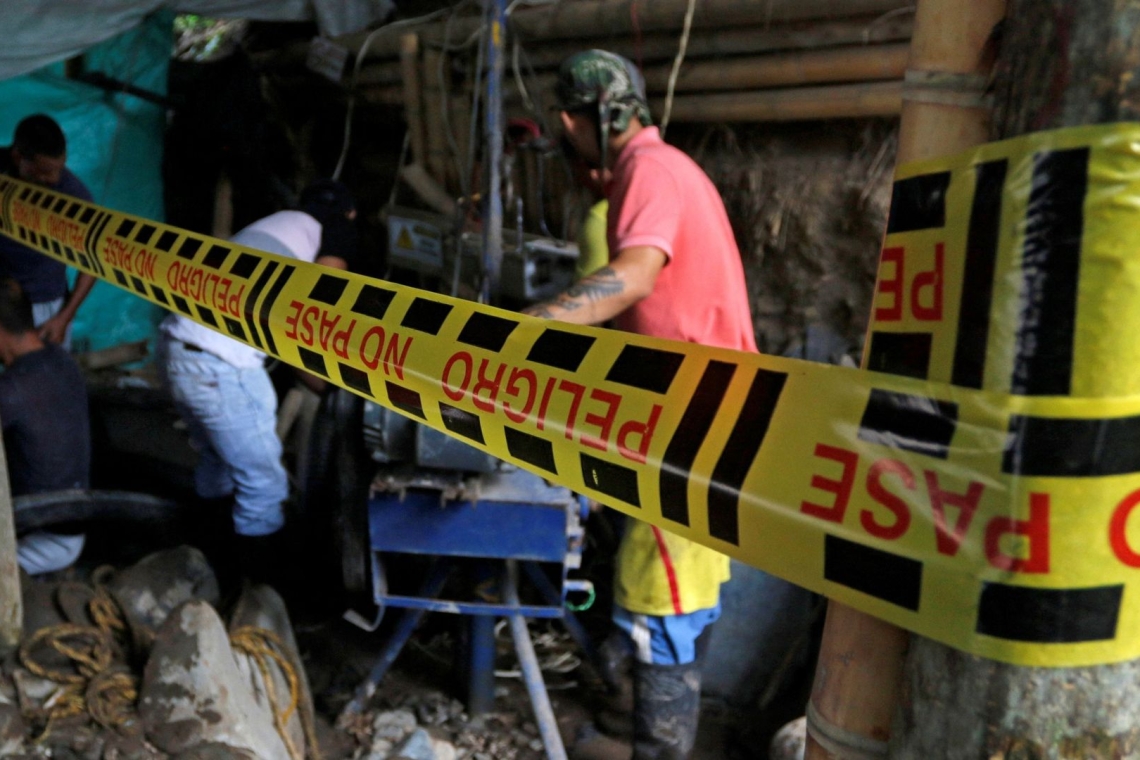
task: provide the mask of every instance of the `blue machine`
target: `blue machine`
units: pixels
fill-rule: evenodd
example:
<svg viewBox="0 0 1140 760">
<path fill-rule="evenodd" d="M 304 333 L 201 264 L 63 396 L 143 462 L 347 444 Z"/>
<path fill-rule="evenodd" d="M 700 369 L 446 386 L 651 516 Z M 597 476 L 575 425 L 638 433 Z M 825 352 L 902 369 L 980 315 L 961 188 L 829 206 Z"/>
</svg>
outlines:
<svg viewBox="0 0 1140 760">
<path fill-rule="evenodd" d="M 548 757 L 566 757 L 526 624 L 525 618 L 560 618 L 591 660 L 595 655 L 583 629 L 565 607 L 565 595 L 572 591 L 592 592 L 590 582 L 568 579 L 567 572 L 580 566 L 587 510 L 584 499 L 425 426 L 371 403 L 364 403 L 364 440 L 377 469 L 370 486 L 367 507 L 372 599 L 378 609 L 373 621 L 351 612 L 348 619 L 373 631 L 387 608 L 404 608 L 402 616 L 367 679 L 357 690 L 345 712 L 361 711 L 427 611 L 471 616 L 468 673 L 469 713 L 476 714 L 490 710 L 494 697 L 494 623 L 501 616 L 510 622 L 512 637 Z M 384 571 L 383 554 L 431 556 L 430 569 L 414 595 L 390 594 Z M 480 593 L 461 599 L 439 598 L 448 580 L 461 567 L 469 571 L 475 565 Z M 540 602 L 523 605 L 518 598 L 521 575 L 537 593 Z"/>
</svg>

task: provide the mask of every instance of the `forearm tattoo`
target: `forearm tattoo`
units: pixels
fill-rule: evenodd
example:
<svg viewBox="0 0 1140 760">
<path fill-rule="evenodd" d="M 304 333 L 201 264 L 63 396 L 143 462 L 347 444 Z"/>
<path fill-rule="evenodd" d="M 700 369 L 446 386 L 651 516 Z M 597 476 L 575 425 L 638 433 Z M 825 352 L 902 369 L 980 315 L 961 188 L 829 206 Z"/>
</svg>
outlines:
<svg viewBox="0 0 1140 760">
<path fill-rule="evenodd" d="M 527 308 L 525 313 L 545 318 L 556 318 L 551 307 L 556 307 L 564 311 L 574 311 L 588 304 L 621 294 L 625 289 L 625 283 L 611 267 L 607 266 L 594 272 L 576 283 L 553 299 Z"/>
</svg>

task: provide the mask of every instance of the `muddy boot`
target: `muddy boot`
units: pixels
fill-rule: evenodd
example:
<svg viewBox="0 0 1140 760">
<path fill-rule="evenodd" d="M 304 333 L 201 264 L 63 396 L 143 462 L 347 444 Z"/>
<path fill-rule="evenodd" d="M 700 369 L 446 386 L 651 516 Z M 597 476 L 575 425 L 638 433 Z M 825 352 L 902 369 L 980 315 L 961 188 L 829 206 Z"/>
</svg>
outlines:
<svg viewBox="0 0 1140 760">
<path fill-rule="evenodd" d="M 238 565 L 241 577 L 251 583 L 268 585 L 283 595 L 290 591 L 287 567 L 287 548 L 284 543 L 283 530 L 271 534 L 260 536 L 251 536 L 237 535 L 235 542 Z"/>
<path fill-rule="evenodd" d="M 697 664 L 677 665 L 661 665 L 637 663 L 634 670 L 634 760 L 686 760 L 692 751 L 696 738 L 700 706 L 700 670 Z"/>
</svg>

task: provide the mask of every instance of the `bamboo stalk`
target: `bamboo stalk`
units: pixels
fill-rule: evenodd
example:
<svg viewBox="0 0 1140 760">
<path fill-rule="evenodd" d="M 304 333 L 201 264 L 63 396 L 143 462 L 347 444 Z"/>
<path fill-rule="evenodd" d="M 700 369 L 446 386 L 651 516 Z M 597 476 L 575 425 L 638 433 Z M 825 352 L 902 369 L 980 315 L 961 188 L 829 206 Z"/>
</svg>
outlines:
<svg viewBox="0 0 1140 760">
<path fill-rule="evenodd" d="M 902 109 L 902 82 L 877 82 L 834 86 L 679 96 L 674 98 L 671 121 L 692 123 L 711 122 L 770 122 L 841 118 L 897 116 Z M 652 99 L 650 103 L 652 112 L 660 115 L 663 105 L 662 101 Z"/>
<path fill-rule="evenodd" d="M 442 119 L 441 96 L 446 86 L 440 79 L 439 73 L 440 59 L 444 53 L 429 48 L 424 50 L 423 61 L 423 115 L 426 138 L 426 148 L 425 165 L 431 175 L 439 182 L 449 189 L 453 186 L 449 172 L 448 152 Z"/>
<path fill-rule="evenodd" d="M 556 39 L 578 39 L 632 34 L 636 31 L 647 32 L 681 29 L 689 0 L 655 0 L 651 4 L 634 0 L 580 0 L 573 3 L 562 3 L 532 8 L 520 8 L 511 15 L 511 30 L 525 41 L 544 41 Z M 763 27 L 812 20 L 830 20 L 889 13 L 912 7 L 908 0 L 846 0 L 841 5 L 833 0 L 772 0 L 766 3 L 755 0 L 702 0 L 697 6 L 693 22 L 694 29 L 708 29 L 753 26 Z M 399 54 L 399 30 L 376 33 L 366 53 L 366 58 L 391 58 Z M 452 40 L 469 36 L 479 29 L 481 19 L 475 15 L 455 19 L 452 23 Z M 336 42 L 354 53 L 359 52 L 369 33 L 360 32 L 338 38 Z M 441 38 L 442 21 L 425 25 L 424 30 L 435 30 Z"/>
<path fill-rule="evenodd" d="M 402 89 L 406 120 L 410 136 L 412 162 L 422 164 L 426 158 L 426 142 L 423 121 L 422 86 L 420 81 L 418 55 L 419 43 L 417 34 L 406 34 L 401 37 L 400 62 L 403 75 L 403 85 Z"/>
<path fill-rule="evenodd" d="M 898 700 L 910 636 L 902 629 L 840 604 L 830 602 L 809 707 L 809 734 L 805 760 L 867 756 L 868 749 L 886 756 L 893 717 Z M 968 4 L 955 0 L 919 0 L 908 67 L 913 70 L 973 75 L 989 73 L 983 53 L 992 30 L 1005 14 L 1005 0 L 974 0 Z M 900 163 L 949 154 L 986 141 L 990 115 L 987 109 L 903 101 L 898 159 Z"/>
<path fill-rule="evenodd" d="M 10 490 L 8 468 L 2 437 L 0 439 L 0 651 L 5 653 L 18 646 L 21 637 L 23 625 L 23 611 L 19 567 L 17 559 L 17 541 L 12 500 Z"/>
</svg>

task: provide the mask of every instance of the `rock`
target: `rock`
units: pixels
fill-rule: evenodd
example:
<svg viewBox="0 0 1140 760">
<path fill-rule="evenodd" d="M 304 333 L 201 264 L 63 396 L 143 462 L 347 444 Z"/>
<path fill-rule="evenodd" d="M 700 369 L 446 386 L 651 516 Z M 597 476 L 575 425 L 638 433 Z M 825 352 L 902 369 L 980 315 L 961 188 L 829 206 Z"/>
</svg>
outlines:
<svg viewBox="0 0 1140 760">
<path fill-rule="evenodd" d="M 294 665 L 299 681 L 298 709 L 290 718 L 287 727 L 293 746 L 303 752 L 306 745 L 302 715 L 315 726 L 315 713 L 311 692 L 285 604 L 279 594 L 268 585 L 255 585 L 244 588 L 232 612 L 229 625 L 231 635 L 240 628 L 250 626 L 266 630 L 276 635 L 288 650 L 287 655 Z M 253 659 L 239 652 L 237 656 L 238 663 L 253 689 L 254 698 L 264 709 L 269 719 L 273 719 L 262 673 Z M 279 704 L 283 710 L 289 697 L 288 682 L 278 666 L 270 664 L 273 677 L 273 689 Z"/>
<path fill-rule="evenodd" d="M 202 744 L 219 743 L 250 752 L 260 760 L 290 760 L 286 748 L 266 710 L 255 701 L 248 682 L 237 665 L 225 628 L 214 609 L 205 601 L 196 600 L 185 603 L 172 611 L 156 635 L 140 688 L 139 712 L 148 737 L 158 748 L 171 754 L 181 753 Z"/>
<path fill-rule="evenodd" d="M 144 652 L 148 650 L 156 632 L 175 608 L 192 599 L 198 599 L 215 606 L 220 602 L 220 595 L 217 580 L 203 553 L 194 547 L 182 546 L 148 555 L 134 565 L 118 573 L 107 583 L 107 587 L 126 615 L 136 649 Z"/>
<path fill-rule="evenodd" d="M 394 760 L 437 760 L 431 737 L 424 729 L 418 728 L 409 735 L 400 745 L 396 747 L 391 756 Z"/>
<path fill-rule="evenodd" d="M 374 739 L 366 754 L 361 754 L 362 760 L 388 760 L 395 745 L 393 742 L 383 739 Z"/>
<path fill-rule="evenodd" d="M 418 727 L 415 715 L 410 710 L 404 709 L 395 710 L 378 713 L 373 720 L 373 738 L 389 741 L 394 744 L 401 741 Z"/>
<path fill-rule="evenodd" d="M 457 760 L 458 754 L 458 749 L 448 741 L 432 738 L 432 747 L 434 754 L 435 760 Z"/>
<path fill-rule="evenodd" d="M 171 760 L 258 760 L 255 756 L 245 750 L 235 748 L 225 744 L 212 742 L 199 745 L 177 755 Z"/>
<path fill-rule="evenodd" d="M 7 757 L 17 754 L 22 746 L 26 728 L 18 707 L 11 704 L 0 705 L 0 757 Z"/>
<path fill-rule="evenodd" d="M 803 760 L 806 748 L 806 717 L 802 717 L 783 726 L 775 735 L 770 743 L 769 754 L 770 760 Z"/>
<path fill-rule="evenodd" d="M 53 626 L 65 622 L 65 619 L 57 607 L 55 601 L 55 584 L 34 579 L 21 571 L 20 577 L 24 611 L 23 632 L 26 638 L 42 628 Z"/>
</svg>

